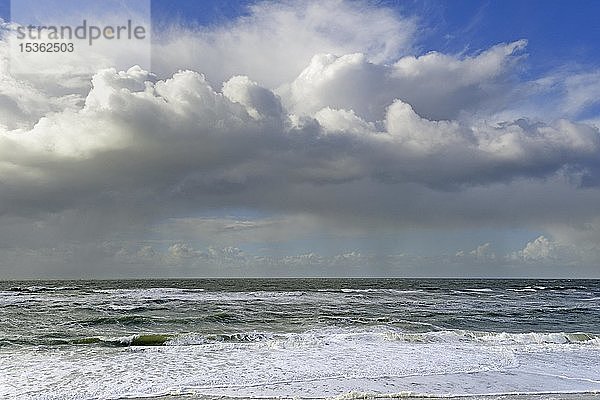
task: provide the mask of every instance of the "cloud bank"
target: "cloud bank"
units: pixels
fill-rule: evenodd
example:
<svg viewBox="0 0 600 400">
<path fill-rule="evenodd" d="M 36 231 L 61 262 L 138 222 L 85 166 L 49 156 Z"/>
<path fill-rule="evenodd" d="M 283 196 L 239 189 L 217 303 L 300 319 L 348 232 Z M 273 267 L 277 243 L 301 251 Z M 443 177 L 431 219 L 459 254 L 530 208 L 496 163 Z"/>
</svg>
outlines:
<svg viewBox="0 0 600 400">
<path fill-rule="evenodd" d="M 125 264 L 175 265 L 204 259 L 203 265 L 248 265 L 248 257 L 234 243 L 202 251 L 173 235 L 159 246 L 104 246 L 108 237 L 122 236 L 125 243 L 148 240 L 147 231 L 169 219 L 189 217 L 218 210 L 247 210 L 251 214 L 306 221 L 295 238 L 317 231 L 374 233 L 416 228 L 483 227 L 561 232 L 597 218 L 600 207 L 600 131 L 592 120 L 579 118 L 576 111 L 595 103 L 584 82 L 597 76 L 597 71 L 571 76 L 556 101 L 565 113 L 541 117 L 542 112 L 519 115 L 517 106 L 526 101 L 525 93 L 540 93 L 543 80 L 525 82 L 519 70 L 527 51 L 526 39 L 501 44 L 470 54 L 457 55 L 434 52 L 413 55 L 417 21 L 365 3 L 334 1 L 322 3 L 260 3 L 251 7 L 249 15 L 220 27 L 165 31 L 155 47 L 155 72 L 133 66 L 125 71 L 101 68 L 87 83 L 58 86 L 53 82 L 9 75 L 5 41 L 0 47 L 0 217 L 6 252 L 59 248 L 75 257 L 106 259 L 107 254 Z M 461 253 L 462 260 L 511 264 L 560 259 L 552 256 L 570 246 L 564 238 L 559 245 L 542 236 L 503 257 L 492 252 L 489 243 Z M 254 255 L 252 265 L 374 265 L 358 249 L 330 256 Z M 268 237 L 297 230 L 292 225 L 264 225 L 265 218 L 247 219 L 250 233 L 260 225 Z M 393 265 L 418 265 L 419 261 L 396 258 Z M 577 261 L 593 259 L 594 251 L 589 252 Z M 208 229 L 195 236 L 206 242 Z M 248 237 L 237 235 L 236 240 L 249 244 Z"/>
</svg>

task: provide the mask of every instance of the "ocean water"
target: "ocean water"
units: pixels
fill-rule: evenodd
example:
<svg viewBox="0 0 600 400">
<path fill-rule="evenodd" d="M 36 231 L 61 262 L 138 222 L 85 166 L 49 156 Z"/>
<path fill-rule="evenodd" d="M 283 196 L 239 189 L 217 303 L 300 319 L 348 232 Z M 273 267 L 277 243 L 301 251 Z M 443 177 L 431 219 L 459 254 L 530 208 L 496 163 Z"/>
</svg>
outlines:
<svg viewBox="0 0 600 400">
<path fill-rule="evenodd" d="M 199 280 L 52 281 L 0 282 L 0 399 L 114 399 L 147 397 L 184 398 L 331 398 L 404 397 L 535 398 L 547 399 L 596 397 L 600 390 L 600 280 L 459 280 L 403 279 L 207 279 Z"/>
</svg>

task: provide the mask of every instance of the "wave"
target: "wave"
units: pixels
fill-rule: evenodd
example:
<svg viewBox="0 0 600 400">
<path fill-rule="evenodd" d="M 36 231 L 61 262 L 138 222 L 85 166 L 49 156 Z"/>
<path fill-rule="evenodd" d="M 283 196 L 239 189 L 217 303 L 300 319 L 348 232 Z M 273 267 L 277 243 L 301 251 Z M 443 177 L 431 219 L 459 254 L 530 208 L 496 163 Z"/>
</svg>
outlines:
<svg viewBox="0 0 600 400">
<path fill-rule="evenodd" d="M 185 316 L 178 317 L 156 316 L 139 314 L 103 315 L 85 320 L 73 320 L 72 324 L 84 327 L 89 327 L 83 335 L 93 334 L 89 337 L 53 338 L 0 337 L 0 344 L 4 346 L 14 344 L 37 345 L 57 345 L 80 344 L 132 346 L 155 345 L 168 345 L 175 346 L 198 345 L 221 342 L 238 343 L 263 342 L 294 343 L 335 340 L 341 338 L 346 341 L 352 334 L 356 340 L 382 340 L 412 343 L 459 343 L 470 342 L 480 345 L 500 346 L 507 345 L 575 345 L 600 346 L 600 334 L 594 330 L 570 332 L 566 331 L 554 332 L 510 332 L 462 329 L 450 329 L 423 322 L 398 319 L 389 316 L 367 317 L 336 315 L 321 315 L 318 320 L 323 326 L 300 332 L 267 332 L 249 331 L 239 331 L 240 316 L 230 312 L 215 310 L 211 313 L 195 317 Z M 567 307 L 553 312 L 571 314 L 579 312 L 579 308 Z M 223 332 L 214 332 L 198 330 L 197 326 L 213 327 L 218 326 Z M 120 331 L 127 331 L 129 336 L 115 338 L 110 335 Z M 181 327 L 189 326 L 189 330 Z M 354 325 L 348 326 L 349 321 Z"/>
<path fill-rule="evenodd" d="M 234 333 L 210 334 L 189 333 L 183 334 L 170 334 L 160 335 L 154 334 L 134 335 L 123 338 L 109 339 L 89 343 L 105 343 L 109 345 L 139 346 L 150 345 L 183 346 L 201 345 L 219 343 L 264 343 L 272 347 L 292 347 L 315 344 L 325 344 L 332 340 L 337 341 L 371 342 L 378 339 L 388 341 L 401 341 L 409 343 L 448 343 L 471 342 L 475 344 L 499 346 L 506 345 L 583 345 L 600 346 L 600 336 L 584 332 L 530 333 L 483 332 L 466 330 L 454 331 L 442 331 L 419 333 L 405 333 L 393 331 L 388 329 L 356 330 L 316 329 L 300 333 L 277 334 L 270 332 L 259 332 L 255 331 Z"/>
<path fill-rule="evenodd" d="M 14 286 L 7 289 L 10 292 L 35 293 L 40 292 L 65 291 L 77 290 L 81 288 L 78 286 L 55 286 L 57 287 L 49 286 L 24 286 L 26 287 L 18 286 Z"/>
<path fill-rule="evenodd" d="M 390 332 L 385 336 L 390 340 L 396 340 L 410 342 L 461 342 L 470 341 L 483 344 L 502 345 L 522 345 L 575 344 L 584 344 L 600 346 L 600 336 L 584 332 L 575 332 L 571 333 L 563 332 L 558 332 L 554 333 L 546 332 L 513 333 L 501 332 L 492 332 L 465 330 L 447 330 L 443 331 L 418 333 L 402 333 Z"/>
<path fill-rule="evenodd" d="M 360 289 L 346 288 L 340 289 L 334 289 L 318 290 L 322 291 L 335 293 L 356 294 L 370 293 L 375 294 L 405 295 L 418 294 L 422 294 L 427 293 L 421 289 L 407 289 L 403 290 L 399 289 L 395 289 L 373 288 Z"/>
<path fill-rule="evenodd" d="M 113 316 L 107 317 L 105 316 L 82 321 L 77 322 L 78 325 L 86 326 L 107 325 L 113 325 L 113 324 L 129 326 L 130 325 L 140 325 L 145 323 L 152 322 L 154 318 L 145 316 L 137 315 L 123 315 L 121 316 Z"/>
<path fill-rule="evenodd" d="M 101 300 L 109 299 L 112 302 L 125 302 L 138 301 L 148 303 L 162 304 L 172 302 L 199 302 L 197 301 L 211 302 L 261 300 L 276 300 L 280 298 L 284 298 L 288 301 L 292 299 L 299 299 L 294 301 L 302 301 L 307 294 L 305 291 L 212 291 L 199 288 L 192 289 L 174 288 L 138 288 L 134 289 L 96 289 L 91 292 Z"/>
<path fill-rule="evenodd" d="M 119 338 L 111 343 L 117 344 L 125 346 L 153 346 L 164 345 L 167 341 L 171 339 L 172 335 L 150 334 L 143 335 L 135 335 Z"/>
<path fill-rule="evenodd" d="M 192 293 L 203 292 L 206 290 L 202 288 L 187 288 L 165 287 L 159 287 L 155 288 L 124 288 L 102 289 L 97 289 L 93 290 L 94 293 L 105 294 L 130 294 L 134 293 L 139 294 L 158 294 L 181 293 Z"/>
<path fill-rule="evenodd" d="M 72 339 L 56 338 L 39 338 L 35 339 L 13 338 L 0 338 L 0 346 L 14 345 L 47 346 L 88 345 L 115 347 L 146 346 L 189 346 L 222 343 L 241 343 L 264 342 L 277 338 L 276 334 L 265 332 L 238 332 L 240 333 L 206 334 L 189 333 L 181 334 L 165 334 L 151 333 L 137 334 L 122 336 L 91 336 Z"/>
<path fill-rule="evenodd" d="M 16 345 L 21 346 L 52 346 L 87 345 L 94 345 L 112 347 L 145 346 L 156 346 L 163 345 L 175 335 L 165 334 L 137 334 L 128 336 L 116 337 L 94 336 L 71 339 L 57 338 L 39 338 L 35 339 L 19 338 L 0 338 L 0 346 Z"/>
<path fill-rule="evenodd" d="M 315 329 L 297 333 L 281 333 L 253 331 L 225 333 L 142 333 L 116 337 L 102 335 L 70 339 L 58 338 L 40 338 L 34 339 L 12 338 L 0 338 L 0 345 L 41 345 L 50 346 L 71 345 L 126 346 L 190 346 L 223 343 L 262 343 L 271 347 L 293 347 L 309 345 L 322 345 L 334 341 L 349 341 L 357 344 L 389 341 L 412 343 L 451 344 L 468 343 L 485 346 L 545 346 L 549 345 L 586 346 L 600 347 L 600 335 L 584 332 L 537 332 L 521 333 L 493 332 L 466 330 L 441 330 L 416 333 L 407 332 L 386 326 L 374 326 L 368 329 L 355 329 L 330 327 Z"/>
<path fill-rule="evenodd" d="M 152 331 L 76 338 L 63 348 L 41 348 L 17 347 L 7 350 L 9 366 L 4 375 L 5 397 L 16 398 L 18 393 L 56 393 L 46 398 L 70 398 L 67 393 L 77 391 L 79 398 L 131 398 L 160 393 L 190 393 L 190 398 L 227 398 L 231 396 L 242 398 L 336 398 L 349 400 L 364 398 L 429 397 L 417 392 L 436 393 L 436 397 L 459 397 L 458 393 L 493 393 L 504 390 L 526 391 L 545 390 L 588 390 L 600 388 L 596 365 L 600 347 L 593 347 L 597 336 L 585 332 L 563 333 L 540 332 L 524 334 L 465 331 L 434 331 L 409 335 L 400 329 L 381 326 L 354 328 L 328 326 L 296 332 L 173 332 Z M 22 376 L 33 376 L 40 378 L 24 380 Z"/>
<path fill-rule="evenodd" d="M 162 316 L 149 316 L 133 314 L 107 316 L 103 316 L 80 321 L 75 321 L 76 325 L 87 326 L 117 325 L 122 326 L 138 326 L 163 323 L 172 324 L 187 324 L 201 322 L 210 322 L 223 324 L 241 322 L 237 315 L 226 312 L 218 312 L 195 318 L 169 318 Z M 122 307 L 119 311 L 123 310 L 130 311 L 144 311 L 148 309 L 147 306 L 133 307 L 128 308 Z M 112 309 L 114 307 L 108 307 Z"/>
<path fill-rule="evenodd" d="M 443 394 L 423 393 L 407 391 L 391 393 L 351 391 L 326 399 L 335 400 L 350 400 L 373 399 L 394 399 L 398 398 L 421 399 L 455 399 L 470 400 L 493 399 L 501 400 L 520 399 L 537 399 L 542 400 L 549 399 L 571 399 L 575 400 L 590 399 L 595 399 L 599 392 L 594 390 L 586 391 L 575 391 L 523 391 L 473 394 Z M 235 397 L 221 396 L 225 399 Z"/>
<path fill-rule="evenodd" d="M 72 340 L 67 342 L 68 344 L 81 345 L 101 345 L 121 347 L 138 346 L 159 346 L 163 345 L 173 337 L 173 335 L 163 334 L 140 334 L 136 335 L 132 335 L 120 337 L 88 337 Z"/>
<path fill-rule="evenodd" d="M 532 285 L 526 285 L 528 286 L 516 287 L 509 287 L 504 290 L 515 292 L 536 292 L 540 291 L 563 292 L 576 292 L 587 291 L 589 287 L 583 286 L 554 286 Z"/>
<path fill-rule="evenodd" d="M 148 305 L 141 305 L 119 304 L 109 304 L 105 306 L 107 309 L 115 311 L 140 312 L 148 309 Z"/>
<path fill-rule="evenodd" d="M 600 299 L 600 297 L 593 297 L 589 298 L 584 298 L 578 299 L 576 300 L 583 301 L 599 301 Z"/>
<path fill-rule="evenodd" d="M 252 331 L 250 332 L 245 332 L 225 334 L 199 334 L 193 333 L 178 335 L 172 337 L 164 344 L 170 346 L 185 346 L 200 345 L 223 342 L 228 343 L 243 343 L 264 342 L 275 339 L 277 335 L 267 332 L 258 332 Z"/>
<path fill-rule="evenodd" d="M 70 341 L 69 344 L 82 345 L 101 345 L 122 347 L 135 346 L 159 346 L 164 344 L 173 337 L 173 335 L 163 334 L 140 334 L 136 335 L 132 335 L 120 337 L 114 337 L 110 338 L 102 337 L 87 337 Z"/>
<path fill-rule="evenodd" d="M 508 291 L 517 292 L 535 292 L 540 291 L 551 290 L 556 291 L 569 290 L 569 288 L 566 288 L 562 286 L 558 287 L 549 287 L 537 285 L 533 285 L 535 286 L 528 286 L 517 288 L 509 288 L 505 289 Z"/>
<path fill-rule="evenodd" d="M 427 327 L 431 329 L 442 329 L 437 326 L 430 323 L 419 321 L 415 321 L 393 318 L 385 316 L 379 317 L 359 317 L 347 315 L 323 315 L 319 316 L 320 320 L 339 322 L 345 324 L 351 323 L 365 325 L 379 325 L 384 324 L 391 327 L 400 327 L 404 326 L 415 327 Z"/>
<path fill-rule="evenodd" d="M 226 312 L 222 311 L 224 312 L 219 312 L 202 317 L 202 320 L 208 322 L 230 323 L 235 322 L 239 322 L 240 320 L 236 315 Z"/>
<path fill-rule="evenodd" d="M 270 333 L 250 332 L 244 333 L 218 334 L 197 334 L 193 333 L 187 334 L 140 334 L 117 337 L 102 337 L 98 336 L 88 337 L 72 340 L 64 340 L 56 341 L 57 344 L 90 345 L 96 345 L 114 347 L 147 346 L 187 346 L 200 345 L 223 342 L 228 343 L 241 343 L 264 342 L 274 338 L 274 335 Z"/>
</svg>

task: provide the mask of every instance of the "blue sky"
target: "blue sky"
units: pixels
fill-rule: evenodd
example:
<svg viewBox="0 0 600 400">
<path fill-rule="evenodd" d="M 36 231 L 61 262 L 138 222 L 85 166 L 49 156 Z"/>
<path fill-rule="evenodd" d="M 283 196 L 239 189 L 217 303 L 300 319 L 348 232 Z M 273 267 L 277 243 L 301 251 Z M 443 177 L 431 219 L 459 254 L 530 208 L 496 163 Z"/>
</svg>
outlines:
<svg viewBox="0 0 600 400">
<path fill-rule="evenodd" d="M 418 17 L 423 27 L 417 42 L 423 52 L 436 51 L 455 53 L 479 51 L 498 43 L 523 39 L 529 40 L 528 53 L 535 62 L 528 63 L 529 74 L 534 75 L 569 64 L 585 66 L 600 64 L 600 52 L 597 45 L 600 29 L 597 18 L 600 13 L 600 4 L 593 0 L 582 0 L 575 2 L 563 0 L 459 0 L 447 1 L 425 0 L 378 0 L 371 3 L 389 7 L 404 15 Z M 156 30 L 174 24 L 191 27 L 219 25 L 248 14 L 248 6 L 256 2 L 241 0 L 230 0 L 226 1 L 212 0 L 195 1 L 191 0 L 152 0 L 152 21 Z M 10 0 L 0 0 L 0 16 L 8 21 L 10 13 Z"/>
<path fill-rule="evenodd" d="M 432 33 L 425 36 L 423 47 L 429 49 L 454 52 L 466 49 L 473 50 L 486 48 L 498 42 L 527 39 L 529 43 L 528 50 L 535 62 L 529 65 L 535 71 L 561 66 L 566 62 L 573 62 L 597 65 L 600 60 L 600 53 L 597 49 L 596 41 L 600 34 L 600 29 L 596 18 L 600 9 L 598 2 L 585 0 L 574 2 L 555 0 L 538 0 L 522 1 L 516 0 L 494 1 L 458 0 L 449 2 L 417 1 L 406 7 L 408 13 L 414 12 L 422 17 L 432 28 Z M 396 3 L 402 5 L 404 1 Z"/>
<path fill-rule="evenodd" d="M 579 62 L 594 64 L 600 63 L 600 55 L 597 49 L 597 39 L 600 35 L 600 27 L 596 19 L 600 11 L 600 4 L 593 0 L 580 0 L 575 2 L 563 0 L 461 0 L 445 1 L 423 0 L 380 0 L 371 2 L 390 7 L 405 15 L 415 15 L 421 18 L 427 30 L 420 39 L 424 50 L 459 52 L 468 49 L 473 50 L 486 48 L 496 43 L 526 38 L 531 42 L 529 51 L 536 56 L 536 60 L 551 67 L 561 65 L 565 60 L 575 59 Z M 247 8 L 254 1 L 234 0 L 223 1 L 213 0 L 194 1 L 190 0 L 152 0 L 153 22 L 159 27 L 163 24 L 175 22 L 192 26 L 201 25 L 219 24 L 248 13 Z M 10 13 L 10 0 L 1 0 L 0 5 L 0 17 L 8 20 Z"/>
<path fill-rule="evenodd" d="M 530 64 L 533 73 L 559 67 L 569 62 L 596 65 L 600 62 L 597 40 L 600 36 L 600 25 L 597 21 L 600 10 L 600 4 L 593 0 L 568 1 L 564 0 L 462 0 L 444 1 L 422 0 L 381 0 L 372 2 L 393 8 L 403 15 L 416 16 L 422 21 L 424 30 L 418 41 L 424 53 L 432 50 L 451 53 L 479 51 L 501 42 L 512 41 L 525 38 L 529 41 L 528 52 L 536 62 Z M 153 22 L 158 26 L 175 21 L 188 26 L 220 24 L 247 13 L 247 6 L 255 2 L 236 0 L 227 1 L 209 0 L 201 1 L 179 0 L 152 0 Z"/>
</svg>

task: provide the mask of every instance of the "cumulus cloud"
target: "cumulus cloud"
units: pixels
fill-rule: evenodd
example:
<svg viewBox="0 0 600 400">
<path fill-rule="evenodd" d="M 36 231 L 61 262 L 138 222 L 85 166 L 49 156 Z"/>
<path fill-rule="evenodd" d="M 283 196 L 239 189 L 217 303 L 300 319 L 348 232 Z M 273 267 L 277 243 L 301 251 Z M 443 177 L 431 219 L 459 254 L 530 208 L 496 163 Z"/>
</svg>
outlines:
<svg viewBox="0 0 600 400">
<path fill-rule="evenodd" d="M 471 126 L 456 120 L 435 121 L 422 117 L 407 103 L 395 99 L 385 109 L 385 119 L 378 125 L 363 120 L 351 110 L 324 108 L 313 116 L 299 117 L 285 109 L 277 95 L 246 77 L 233 77 L 223 85 L 222 91 L 215 91 L 200 73 L 182 70 L 166 80 L 159 80 L 137 66 L 126 71 L 102 70 L 93 77 L 91 89 L 82 108 L 45 115 L 33 128 L 8 131 L 0 138 L 2 182 L 4 196 L 3 211 L 8 214 L 31 200 L 31 194 L 37 192 L 46 197 L 70 193 L 63 206 L 105 193 L 119 197 L 151 193 L 164 198 L 165 202 L 190 199 L 204 201 L 219 195 L 227 196 L 239 207 L 233 194 L 264 189 L 264 193 L 284 192 L 295 185 L 306 184 L 314 185 L 369 181 L 384 185 L 413 183 L 439 189 L 510 181 L 519 177 L 545 178 L 560 171 L 586 175 L 595 171 L 600 143 L 597 127 L 562 120 L 550 124 L 523 120 L 491 124 L 483 121 Z M 308 192 L 306 202 L 315 200 Z"/>
<path fill-rule="evenodd" d="M 478 260 L 488 260 L 486 259 L 494 260 L 496 257 L 495 253 L 491 250 L 491 244 L 488 242 L 479 246 L 475 249 L 470 252 L 469 254 L 473 256 Z"/>
<path fill-rule="evenodd" d="M 63 111 L 67 109 L 75 109 L 81 106 L 83 99 L 78 93 L 72 93 L 62 94 L 58 92 L 41 89 L 33 83 L 15 78 L 9 73 L 8 46 L 6 42 L 2 40 L 2 29 L 0 20 L 0 130 L 13 130 L 19 128 L 29 129 L 44 116 L 51 113 Z"/>
<path fill-rule="evenodd" d="M 464 112 L 482 109 L 482 105 L 498 107 L 502 105 L 508 82 L 513 74 L 513 69 L 526 45 L 525 39 L 511 43 L 498 45 L 473 56 L 461 57 L 432 52 L 419 57 L 406 56 L 389 65 L 377 64 L 369 61 L 366 55 L 361 53 L 349 54 L 338 57 L 331 54 L 322 54 L 314 56 L 309 64 L 293 82 L 278 89 L 289 109 L 296 113 L 311 114 L 325 107 L 352 110 L 368 121 L 383 120 L 387 106 L 397 99 L 409 104 L 422 116 L 429 119 L 454 119 Z"/>
<path fill-rule="evenodd" d="M 556 238 L 551 238 L 541 235 L 536 238 L 526 243 L 523 248 L 519 250 L 506 255 L 505 258 L 506 262 L 511 263 L 524 264 L 525 266 L 538 265 L 548 268 L 554 266 L 559 266 L 572 273 L 577 273 L 577 270 L 572 268 L 584 266 L 589 269 L 593 261 L 598 259 L 598 252 L 591 252 L 589 248 L 579 247 Z"/>
<path fill-rule="evenodd" d="M 248 253 L 235 246 L 217 247 L 212 246 L 202 249 L 196 248 L 187 243 L 175 242 L 164 251 L 162 251 L 150 245 L 131 248 L 121 247 L 113 248 L 113 254 L 106 253 L 111 258 L 130 264 L 153 264 L 176 270 L 182 267 L 195 267 L 199 269 L 222 267 L 233 269 L 239 269 L 256 273 L 267 268 L 283 269 L 285 271 L 304 270 L 310 274 L 327 275 L 335 273 L 335 266 L 343 270 L 365 267 L 375 262 L 375 258 L 371 255 L 363 255 L 357 251 L 352 251 L 331 255 L 323 255 L 314 252 L 276 256 L 253 253 Z"/>
<path fill-rule="evenodd" d="M 523 249 L 511 255 L 513 259 L 522 259 L 529 262 L 536 262 L 554 260 L 557 258 L 558 254 L 557 254 L 559 246 L 556 242 L 551 241 L 547 238 L 543 236 L 540 236 L 533 240 L 527 243 Z"/>
</svg>

